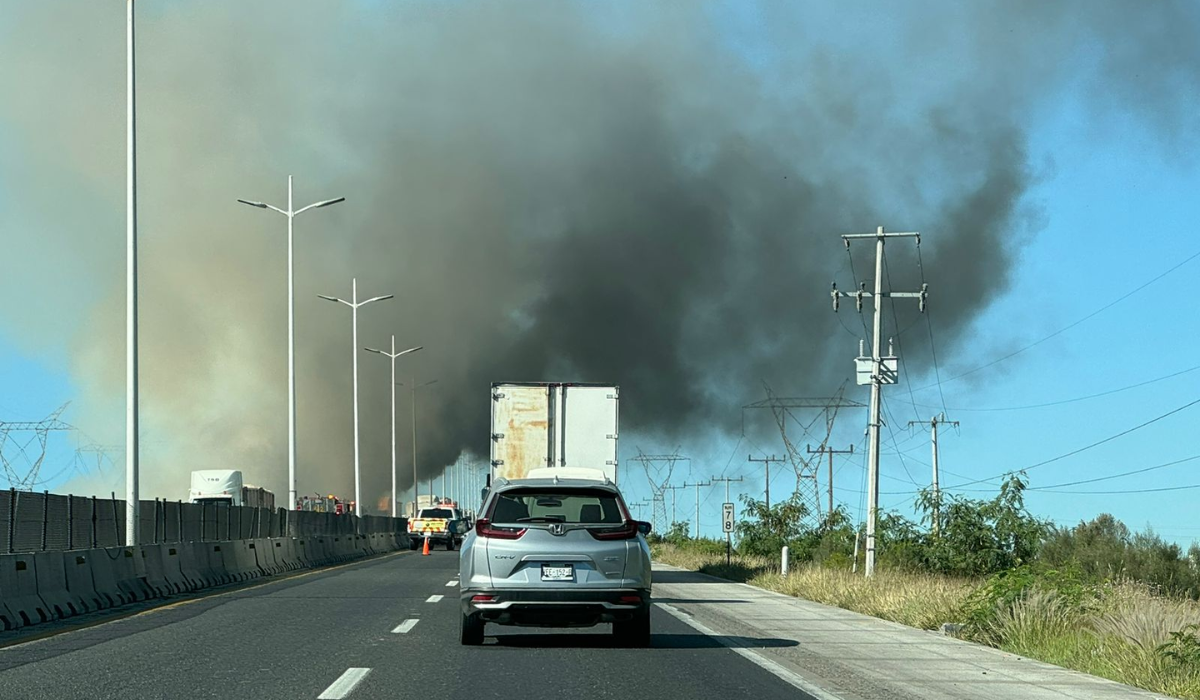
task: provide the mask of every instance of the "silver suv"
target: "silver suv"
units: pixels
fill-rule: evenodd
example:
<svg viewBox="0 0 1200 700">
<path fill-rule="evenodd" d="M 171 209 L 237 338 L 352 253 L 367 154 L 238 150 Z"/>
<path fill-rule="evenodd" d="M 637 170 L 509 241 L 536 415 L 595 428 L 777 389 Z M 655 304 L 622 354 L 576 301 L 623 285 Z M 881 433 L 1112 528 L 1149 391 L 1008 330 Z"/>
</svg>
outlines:
<svg viewBox="0 0 1200 700">
<path fill-rule="evenodd" d="M 460 558 L 461 612 L 461 644 L 481 645 L 486 623 L 541 627 L 583 627 L 612 622 L 614 634 L 630 646 L 647 646 L 650 636 L 651 572 L 650 550 L 643 536 L 650 532 L 650 524 L 633 520 L 616 486 L 597 470 L 561 468 L 531 470 L 528 479 L 495 482 L 486 496 L 474 529 L 464 538 Z"/>
</svg>

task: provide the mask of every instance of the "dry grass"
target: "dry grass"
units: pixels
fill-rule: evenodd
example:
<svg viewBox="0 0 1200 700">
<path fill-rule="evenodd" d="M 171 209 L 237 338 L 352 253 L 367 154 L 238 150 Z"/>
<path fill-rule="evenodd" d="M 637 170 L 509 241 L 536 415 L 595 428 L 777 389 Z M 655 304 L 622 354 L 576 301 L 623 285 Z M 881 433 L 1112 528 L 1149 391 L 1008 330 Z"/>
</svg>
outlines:
<svg viewBox="0 0 1200 700">
<path fill-rule="evenodd" d="M 975 637 L 1010 652 L 1186 700 L 1200 700 L 1200 668 L 1168 659 L 1157 649 L 1175 632 L 1200 621 L 1200 603 L 1157 595 L 1146 585 L 1124 582 L 1098 586 L 1082 604 L 1069 602 L 1053 592 L 1034 589 L 1010 606 L 999 606 L 990 620 Z M 658 561 L 920 628 L 932 630 L 944 622 L 962 621 L 963 607 L 980 582 L 921 573 L 881 570 L 871 580 L 848 572 L 808 565 L 794 568 L 786 579 L 780 575 L 778 559 L 737 557 L 727 566 L 723 554 L 697 552 L 668 545 L 655 545 L 654 556 Z"/>
<path fill-rule="evenodd" d="M 881 570 L 871 579 L 845 571 L 810 565 L 793 568 L 786 579 L 779 574 L 778 561 L 757 557 L 735 557 L 732 564 L 727 566 L 723 555 L 702 554 L 666 545 L 656 546 L 655 559 L 668 564 L 754 585 L 766 589 L 854 611 L 924 629 L 937 629 L 942 623 L 960 620 L 961 607 L 967 596 L 975 588 L 976 582 L 932 575 Z"/>
</svg>

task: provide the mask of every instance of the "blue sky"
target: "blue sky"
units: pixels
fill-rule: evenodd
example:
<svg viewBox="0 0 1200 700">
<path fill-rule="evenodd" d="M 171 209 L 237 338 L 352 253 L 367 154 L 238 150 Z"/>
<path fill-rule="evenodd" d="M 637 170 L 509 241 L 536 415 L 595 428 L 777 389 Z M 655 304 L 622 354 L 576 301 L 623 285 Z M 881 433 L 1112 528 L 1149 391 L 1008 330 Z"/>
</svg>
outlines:
<svg viewBox="0 0 1200 700">
<path fill-rule="evenodd" d="M 1067 83 L 1028 116 L 1029 161 L 1039 178 L 1023 201 L 1041 221 L 1032 237 L 1021 243 L 1012 282 L 975 321 L 966 341 L 953 343 L 937 330 L 938 295 L 953 291 L 931 289 L 931 317 L 942 379 L 992 361 L 1079 320 L 1200 251 L 1194 222 L 1200 219 L 1200 159 L 1193 139 L 1163 140 L 1146 121 L 1119 109 L 1097 115 L 1084 87 Z M 1075 327 L 1005 361 L 942 386 L 950 420 L 962 421 L 959 430 L 944 429 L 941 444 L 944 488 L 1039 462 L 1103 439 L 1191 402 L 1200 392 L 1200 371 L 1095 399 L 1022 410 L 982 410 L 1063 401 L 1136 384 L 1200 364 L 1191 350 L 1199 328 L 1189 292 L 1200 268 L 1199 258 Z M 1167 538 L 1184 543 L 1200 538 L 1200 527 L 1192 506 L 1200 489 L 1144 493 L 1073 493 L 1166 488 L 1200 483 L 1200 459 L 1134 476 L 1060 489 L 1071 493 L 1029 492 L 1028 504 L 1036 514 L 1067 525 L 1109 511 L 1137 530 L 1149 526 Z M 1200 414 L 1198 405 L 1083 453 L 1032 469 L 1029 476 L 1034 487 L 1106 476 L 1200 454 L 1190 432 Z M 907 511 L 911 490 L 928 482 L 928 432 L 907 430 L 909 420 L 926 420 L 942 406 L 933 372 L 921 371 L 885 391 L 892 427 L 884 432 L 881 506 Z M 32 347 L 0 319 L 0 420 L 38 420 L 77 394 L 68 347 Z M 713 439 L 710 443 L 680 446 L 693 461 L 672 479 L 676 484 L 721 474 L 746 477 L 732 492 L 762 494 L 762 469 L 746 465 L 747 454 L 783 453 L 779 441 Z M 857 444 L 855 456 L 836 459 L 835 497 L 857 515 L 862 511 L 864 411 L 841 417 L 834 444 Z M 776 46 L 760 38 L 763 22 L 752 10 L 726 9 L 713 14 L 724 22 L 727 42 L 761 72 L 772 73 Z M 649 496 L 645 478 L 629 459 L 636 454 L 636 436 L 622 436 L 623 485 L 631 501 Z M 715 534 L 722 498 L 717 487 L 701 491 L 703 533 Z M 58 473 L 74 459 L 74 444 L 62 439 L 53 442 L 44 474 Z M 787 467 L 773 467 L 772 498 L 785 494 L 795 480 Z M 0 153 L 10 160 L 36 157 L 0 134 Z M 902 342 L 912 348 L 929 344 L 924 323 L 907 331 Z M 678 492 L 680 519 L 691 519 L 691 490 Z M 843 321 L 852 329 L 860 326 L 851 305 L 842 304 Z M 857 344 L 846 336 L 847 372 Z M 851 396 L 866 403 L 866 387 L 851 390 Z M 25 290 L 5 289 L 11 301 Z M 937 239 L 938 230 L 924 230 L 927 240 Z M 863 231 L 888 222 L 863 222 Z M 737 409 L 731 405 L 730 423 L 737 422 Z M 831 233 L 830 248 L 842 245 Z M 812 293 L 825 294 L 824 282 Z"/>
</svg>

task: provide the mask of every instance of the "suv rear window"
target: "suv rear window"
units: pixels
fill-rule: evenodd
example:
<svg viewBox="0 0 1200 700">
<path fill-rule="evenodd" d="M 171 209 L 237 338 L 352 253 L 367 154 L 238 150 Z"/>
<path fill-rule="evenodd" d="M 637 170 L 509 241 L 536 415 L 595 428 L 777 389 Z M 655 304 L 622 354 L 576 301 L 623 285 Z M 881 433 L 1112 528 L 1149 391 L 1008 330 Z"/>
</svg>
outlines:
<svg viewBox="0 0 1200 700">
<path fill-rule="evenodd" d="M 624 518 L 617 494 L 605 489 L 518 488 L 506 491 L 498 495 L 492 510 L 491 522 L 497 524 L 507 524 L 537 522 L 558 522 L 576 524 L 599 523 L 621 523 Z"/>
</svg>

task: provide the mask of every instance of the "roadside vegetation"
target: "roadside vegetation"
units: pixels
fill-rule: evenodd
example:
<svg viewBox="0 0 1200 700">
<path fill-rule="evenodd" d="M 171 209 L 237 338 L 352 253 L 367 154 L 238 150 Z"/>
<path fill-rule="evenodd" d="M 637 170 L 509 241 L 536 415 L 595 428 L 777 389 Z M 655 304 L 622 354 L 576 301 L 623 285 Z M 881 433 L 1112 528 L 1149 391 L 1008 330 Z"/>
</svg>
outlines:
<svg viewBox="0 0 1200 700">
<path fill-rule="evenodd" d="M 1185 551 L 1151 532 L 1135 533 L 1107 513 L 1069 528 L 1058 527 L 1029 515 L 1023 504 L 1024 479 L 1014 475 L 990 501 L 953 497 L 936 504 L 927 492 L 917 499 L 921 522 L 914 522 L 894 513 L 880 513 L 877 537 L 881 548 L 874 578 L 862 577 L 862 553 L 855 565 L 855 536 L 862 537 L 841 509 L 829 514 L 818 527 L 806 526 L 804 505 L 794 498 L 767 508 L 760 502 L 745 498 L 731 563 L 726 564 L 725 541 L 688 537 L 689 523 L 675 523 L 668 532 L 653 536 L 652 548 L 658 561 L 924 629 L 938 629 L 944 623 L 961 623 L 960 637 L 1021 655 L 1188 700 L 1200 700 L 1200 545 Z M 789 546 L 789 576 L 780 575 L 780 550 Z M 941 512 L 936 536 L 932 529 L 933 512 Z"/>
</svg>

